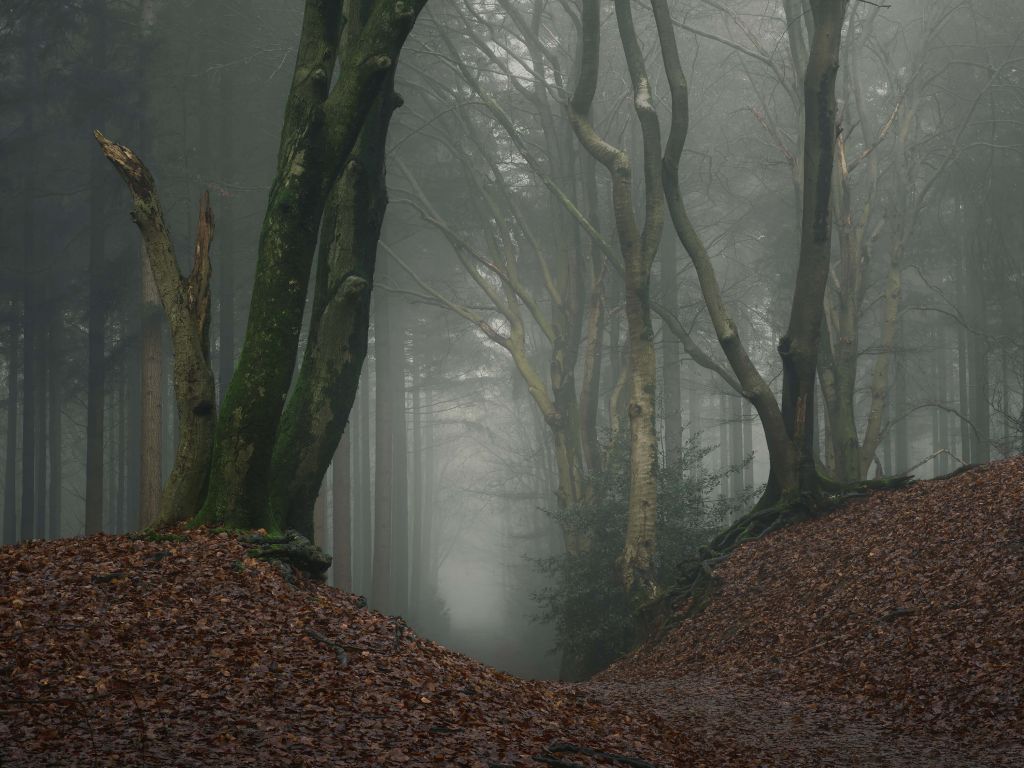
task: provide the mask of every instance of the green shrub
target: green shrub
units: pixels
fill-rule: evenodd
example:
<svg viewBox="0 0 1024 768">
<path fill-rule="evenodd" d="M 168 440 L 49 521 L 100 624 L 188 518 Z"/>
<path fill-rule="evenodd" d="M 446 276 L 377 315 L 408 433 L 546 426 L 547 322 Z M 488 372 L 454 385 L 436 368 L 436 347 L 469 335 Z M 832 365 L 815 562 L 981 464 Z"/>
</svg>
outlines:
<svg viewBox="0 0 1024 768">
<path fill-rule="evenodd" d="M 591 479 L 594 500 L 551 515 L 567 534 L 579 534 L 587 543 L 584 551 L 535 561 L 537 568 L 549 577 L 550 586 L 533 595 L 542 608 L 536 619 L 555 624 L 556 650 L 564 655 L 573 676 L 585 677 L 601 669 L 631 649 L 636 630 L 635 613 L 623 587 L 618 562 L 624 547 L 629 486 L 628 445 L 621 445 L 608 449 L 605 472 Z M 685 446 L 681 457 L 659 471 L 656 574 L 660 585 L 667 588 L 677 579 L 680 564 L 695 557 L 699 547 L 709 541 L 728 521 L 736 506 L 747 500 L 709 500 L 724 475 L 704 470 L 701 460 L 712 450 L 692 438 Z"/>
</svg>

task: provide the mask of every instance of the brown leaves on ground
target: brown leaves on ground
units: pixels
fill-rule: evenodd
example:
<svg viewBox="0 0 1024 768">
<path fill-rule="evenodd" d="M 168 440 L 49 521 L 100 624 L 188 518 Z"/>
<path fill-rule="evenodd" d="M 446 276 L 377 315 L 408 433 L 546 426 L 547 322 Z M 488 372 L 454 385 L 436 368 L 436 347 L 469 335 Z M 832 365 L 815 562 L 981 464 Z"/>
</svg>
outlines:
<svg viewBox="0 0 1024 768">
<path fill-rule="evenodd" d="M 683 736 L 664 729 L 657 718 L 630 713 L 584 687 L 517 680 L 417 636 L 400 620 L 367 610 L 356 596 L 306 581 L 290 586 L 271 565 L 245 558 L 245 548 L 232 536 L 191 532 L 181 541 L 150 542 L 110 536 L 31 543 L 0 550 L 0 766 L 433 766 L 544 765 L 533 756 L 587 765 L 622 765 L 606 758 L 558 750 L 558 743 L 673 766 L 689 749 Z"/>
<path fill-rule="evenodd" d="M 662 642 L 612 667 L 593 682 L 575 685 L 520 681 L 416 636 L 400 620 L 367 610 L 355 596 L 306 582 L 291 586 L 268 564 L 248 559 L 235 538 L 192 531 L 183 541 L 149 542 L 106 536 L 28 544 L 0 550 L 0 766 L 587 766 L 967 766 L 1024 765 L 1024 458 L 861 500 L 823 518 L 745 545 L 717 570 L 723 587 L 703 615 L 681 622 Z"/>
<path fill-rule="evenodd" d="M 703 615 L 683 621 L 663 642 L 613 666 L 601 676 L 608 681 L 644 683 L 649 692 L 660 679 L 662 689 L 652 697 L 661 704 L 676 700 L 674 719 L 678 725 L 709 715 L 706 706 L 723 708 L 714 719 L 770 764 L 851 765 L 854 754 L 874 755 L 867 764 L 918 765 L 1024 765 L 1024 459 L 1018 458 L 979 467 L 947 479 L 917 483 L 899 491 L 876 493 L 821 519 L 804 523 L 742 547 L 715 571 L 722 586 Z M 697 704 L 722 698 L 722 691 L 729 691 L 726 704 Z"/>
</svg>

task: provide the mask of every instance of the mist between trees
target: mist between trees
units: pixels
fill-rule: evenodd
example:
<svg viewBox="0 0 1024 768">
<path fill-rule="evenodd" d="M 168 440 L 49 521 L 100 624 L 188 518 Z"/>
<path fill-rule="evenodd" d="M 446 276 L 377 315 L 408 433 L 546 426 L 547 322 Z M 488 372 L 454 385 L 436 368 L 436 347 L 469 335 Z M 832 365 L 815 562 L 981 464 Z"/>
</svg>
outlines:
<svg viewBox="0 0 1024 768">
<path fill-rule="evenodd" d="M 1024 11 L 1016 0 L 903 0 L 890 5 L 836 0 L 409 1 L 205 2 L 7 1 L 0 10 L 0 384 L 3 417 L 3 543 L 180 522 L 304 531 L 336 558 L 329 579 L 445 641 L 527 674 L 581 676 L 628 646 L 635 630 L 574 625 L 574 579 L 595 580 L 634 618 L 663 597 L 680 560 L 752 509 L 776 522 L 871 479 L 934 475 L 1019 452 L 1024 440 L 1024 185 L 1020 184 L 1024 89 Z"/>
</svg>

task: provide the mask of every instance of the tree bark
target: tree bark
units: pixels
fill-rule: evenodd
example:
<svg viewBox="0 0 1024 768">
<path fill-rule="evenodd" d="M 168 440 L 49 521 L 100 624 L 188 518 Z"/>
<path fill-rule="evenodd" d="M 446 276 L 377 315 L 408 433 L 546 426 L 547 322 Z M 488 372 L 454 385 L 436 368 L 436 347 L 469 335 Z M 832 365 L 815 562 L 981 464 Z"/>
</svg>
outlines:
<svg viewBox="0 0 1024 768">
<path fill-rule="evenodd" d="M 671 463 L 681 459 L 683 443 L 679 344 L 674 335 L 670 333 L 663 333 L 662 347 L 664 430 L 664 438 L 667 462 Z M 670 232 L 668 236 L 663 238 L 661 249 L 661 268 L 660 283 L 661 303 L 670 314 L 677 315 L 679 310 L 677 277 L 678 265 L 675 234 Z"/>
<path fill-rule="evenodd" d="M 392 592 L 392 550 L 393 466 L 394 444 L 392 419 L 395 412 L 390 402 L 393 357 L 390 352 L 391 333 L 387 294 L 379 291 L 374 300 L 374 353 L 376 365 L 375 395 L 374 482 L 374 508 L 372 586 L 372 605 L 383 613 L 389 612 Z"/>
<path fill-rule="evenodd" d="M 381 136 L 385 137 L 392 113 L 398 103 L 392 91 L 386 90 L 372 109 L 348 165 L 332 195 L 322 236 L 309 335 L 300 369 L 280 422 L 271 463 L 268 508 L 271 521 L 286 521 L 286 526 L 304 532 L 309 531 L 311 506 L 343 432 L 355 400 L 361 369 L 366 355 L 370 313 L 370 292 L 374 282 L 377 248 L 387 200 L 384 172 L 385 148 Z"/>
<path fill-rule="evenodd" d="M 836 137 L 836 107 L 835 82 L 838 69 L 842 27 L 846 12 L 847 0 L 809 0 L 814 24 L 804 81 L 804 136 L 801 240 L 794 295 L 788 327 L 778 346 L 783 368 L 782 412 L 787 434 L 791 442 L 799 477 L 798 485 L 790 490 L 814 491 L 817 487 L 817 471 L 812 446 L 815 418 L 814 394 L 820 333 L 823 321 L 823 300 L 827 282 L 831 249 L 831 195 Z"/>
<path fill-rule="evenodd" d="M 171 331 L 174 362 L 174 391 L 179 423 L 179 438 L 173 467 L 161 499 L 159 524 L 168 525 L 192 517 L 198 510 L 205 495 L 216 412 L 216 393 L 209 358 L 210 298 L 210 267 L 209 251 L 213 236 L 213 216 L 207 192 L 202 194 L 192 269 L 187 278 L 179 273 L 175 254 L 151 174 L 135 153 L 95 132 L 101 148 L 127 185 L 133 200 L 132 216 L 142 235 L 149 263 Z"/>
<path fill-rule="evenodd" d="M 64 397 L 62 368 L 64 360 L 63 340 L 64 324 L 62 313 L 54 310 L 50 316 L 49 343 L 48 347 L 49 361 L 49 404 L 48 437 L 49 449 L 49 509 L 48 532 L 50 538 L 61 538 L 62 532 L 63 457 L 62 452 L 62 413 Z"/>
<path fill-rule="evenodd" d="M 668 210 L 677 235 L 693 264 L 716 336 L 734 374 L 742 395 L 752 404 L 760 418 L 766 439 L 771 465 L 768 487 L 760 504 L 770 504 L 780 496 L 783 488 L 796 488 L 798 481 L 794 452 L 788 437 L 780 407 L 772 391 L 751 360 L 725 304 L 710 257 L 687 212 L 679 182 L 680 161 L 689 129 L 688 85 L 681 66 L 671 17 L 665 0 L 653 0 L 652 4 L 671 98 L 671 125 L 662 163 L 662 181 Z"/>
<path fill-rule="evenodd" d="M 342 436 L 333 461 L 332 495 L 333 535 L 333 586 L 348 592 L 352 591 L 352 471 L 351 430 L 347 430 Z"/>
<path fill-rule="evenodd" d="M 200 518 L 202 522 L 221 522 L 233 527 L 280 526 L 284 520 L 272 517 L 268 505 L 272 458 L 285 401 L 292 380 L 314 249 L 328 194 L 349 162 L 350 156 L 372 106 L 381 93 L 390 93 L 390 82 L 402 44 L 425 0 L 411 0 L 407 3 L 374 2 L 365 26 L 350 38 L 340 58 L 341 77 L 331 89 L 332 74 L 336 67 L 342 17 L 340 0 L 307 0 L 294 77 L 285 114 L 277 171 L 263 223 L 249 317 L 241 354 L 217 426 L 209 492 Z M 336 446 L 336 441 L 323 454 L 326 465 Z M 347 420 L 347 411 L 337 414 L 342 424 Z"/>
<path fill-rule="evenodd" d="M 631 81 L 634 108 L 640 125 L 643 142 L 644 198 L 643 228 L 639 229 L 633 210 L 630 160 L 627 154 L 599 137 L 590 122 L 590 111 L 597 84 L 600 40 L 599 8 L 596 0 L 585 0 L 583 7 L 580 75 L 570 103 L 570 119 L 575 133 L 586 150 L 607 169 L 612 178 L 614 221 L 623 263 L 630 371 L 630 393 L 628 411 L 630 430 L 630 484 L 626 539 L 621 561 L 622 575 L 627 592 L 650 600 L 658 591 L 655 577 L 657 440 L 655 422 L 656 361 L 650 303 L 651 266 L 661 238 L 664 218 L 664 197 L 658 177 L 661 149 L 660 127 L 649 80 L 635 30 L 629 0 L 615 0 L 616 19 Z"/>
<path fill-rule="evenodd" d="M 10 324 L 7 352 L 7 375 L 6 440 L 4 482 L 3 536 L 2 543 L 6 545 L 17 543 L 17 490 L 16 465 L 18 441 L 18 404 L 19 394 L 18 379 L 19 363 L 18 357 L 19 336 L 17 324 L 13 319 Z"/>
</svg>

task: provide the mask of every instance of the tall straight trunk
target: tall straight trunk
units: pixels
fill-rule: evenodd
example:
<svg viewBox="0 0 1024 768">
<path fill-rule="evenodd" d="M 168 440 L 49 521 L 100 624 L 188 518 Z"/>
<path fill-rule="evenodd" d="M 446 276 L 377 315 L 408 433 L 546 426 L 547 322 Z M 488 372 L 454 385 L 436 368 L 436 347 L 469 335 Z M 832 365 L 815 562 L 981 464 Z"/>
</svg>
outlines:
<svg viewBox="0 0 1024 768">
<path fill-rule="evenodd" d="M 143 244 L 140 248 L 140 266 L 139 271 L 141 287 L 140 318 L 138 427 L 138 527 L 146 528 L 154 524 L 159 516 L 163 478 L 162 455 L 163 429 L 163 315 L 153 271 Z M 149 73 L 155 20 L 154 0 L 144 0 L 140 6 L 139 73 L 143 83 L 139 93 L 140 104 L 139 149 L 140 156 L 148 155 L 150 147 L 150 129 L 148 121 L 148 88 L 144 80 Z"/>
<path fill-rule="evenodd" d="M 35 422 L 36 440 L 35 465 L 35 497 L 34 530 L 37 538 L 46 538 L 47 506 L 48 487 L 47 483 L 48 426 L 48 396 L 50 372 L 48 366 L 50 360 L 49 345 L 50 314 L 54 311 L 48 305 L 46 286 L 40 286 L 40 292 L 38 299 L 42 305 L 37 315 L 38 321 L 38 341 L 36 351 L 36 377 L 38 393 L 36 400 L 37 410 Z"/>
<path fill-rule="evenodd" d="M 17 489 L 16 466 L 18 442 L 18 384 L 19 362 L 18 350 L 20 334 L 16 323 L 12 321 L 9 328 L 9 338 L 7 348 L 7 371 L 6 448 L 5 453 L 3 526 L 2 545 L 14 544 L 17 539 Z"/>
<path fill-rule="evenodd" d="M 28 173 L 24 176 L 21 194 L 22 211 L 21 216 L 22 233 L 21 254 L 23 271 L 22 286 L 23 351 L 22 360 L 23 385 L 22 392 L 22 457 L 21 478 L 22 484 L 19 539 L 26 540 L 43 533 L 34 531 L 35 518 L 36 450 L 37 383 L 35 373 L 38 367 L 36 338 L 39 318 L 36 269 L 39 256 L 37 252 L 35 212 L 35 174 Z M 27 149 L 35 152 L 35 100 L 38 96 L 36 47 L 38 30 L 32 19 L 32 14 L 28 14 L 23 53 L 24 73 L 24 86 L 26 94 L 23 124 L 24 134 L 31 143 Z"/>
<path fill-rule="evenodd" d="M 358 393 L 358 404 L 357 409 L 359 438 L 356 453 L 357 467 L 355 488 L 357 501 L 354 522 L 356 533 L 359 590 L 365 594 L 370 594 L 372 586 L 373 558 L 374 509 L 372 495 L 371 438 L 370 371 L 364 368 L 361 384 Z"/>
<path fill-rule="evenodd" d="M 399 334 L 392 347 L 395 354 L 395 362 L 392 405 L 394 409 L 393 423 L 393 483 L 392 522 L 393 540 L 392 544 L 393 582 L 392 612 L 401 615 L 407 615 L 409 607 L 410 583 L 410 525 L 408 495 L 408 437 L 406 413 L 405 360 L 402 339 L 403 324 L 398 316 L 394 325 Z"/>
<path fill-rule="evenodd" d="M 350 425 L 341 438 L 333 463 L 332 472 L 333 559 L 332 568 L 333 582 L 334 586 L 348 592 L 352 591 L 353 564 L 352 557 L 352 430 Z"/>
<path fill-rule="evenodd" d="M 63 314 L 59 309 L 50 313 L 50 322 L 48 352 L 49 356 L 49 399 L 48 442 L 49 447 L 48 534 L 50 538 L 58 538 L 62 536 L 62 499 L 63 487 L 62 424 L 62 413 L 64 398 L 62 369 L 64 358 L 63 342 L 64 332 Z"/>
<path fill-rule="evenodd" d="M 87 376 L 86 476 L 85 531 L 87 535 L 101 531 L 103 526 L 104 482 L 104 435 L 106 304 L 103 288 L 110 282 L 106 271 L 106 236 L 105 203 L 108 191 L 102 157 L 95 155 L 90 160 L 90 177 L 87 334 L 88 367 Z M 107 63 L 107 15 L 104 3 L 96 3 L 93 12 L 94 28 L 91 32 L 93 45 L 92 62 L 94 72 L 105 75 Z M 92 117 L 94 126 L 98 127 L 103 119 L 99 105 Z"/>
<path fill-rule="evenodd" d="M 420 591 L 422 610 L 425 614 L 426 607 L 436 605 L 439 595 L 439 565 L 437 553 L 437 533 L 435 526 L 437 455 L 435 448 L 435 425 L 432 416 L 432 390 L 426 390 L 424 408 L 426 415 L 423 426 L 423 487 L 421 513 L 421 580 Z"/>
<path fill-rule="evenodd" d="M 689 438 L 694 441 L 700 436 L 703 429 L 702 414 L 702 395 L 700 389 L 701 384 L 700 377 L 696 376 L 695 380 L 692 381 L 688 393 L 689 431 Z"/>
<path fill-rule="evenodd" d="M 958 420 L 960 443 L 961 459 L 968 464 L 972 463 L 971 449 L 972 443 L 970 425 L 970 405 L 968 373 L 969 364 L 967 354 L 966 331 L 961 323 L 957 329 L 957 358 L 958 380 L 958 409 L 960 416 Z"/>
<path fill-rule="evenodd" d="M 411 497 L 410 513 L 411 531 L 411 559 L 410 614 L 412 618 L 420 619 L 424 596 L 423 591 L 424 564 L 423 557 L 424 534 L 423 517 L 423 435 L 422 422 L 423 378 L 421 373 L 414 381 L 412 396 Z"/>
<path fill-rule="evenodd" d="M 374 511 L 372 589 L 372 604 L 378 611 L 389 612 L 392 592 L 392 550 L 393 466 L 394 447 L 393 426 L 394 409 L 390 401 L 393 390 L 393 356 L 389 347 L 392 340 L 387 293 L 379 292 L 374 297 L 374 352 L 376 364 L 375 396 L 374 475 Z"/>
<path fill-rule="evenodd" d="M 119 374 L 117 401 L 117 437 L 114 455 L 116 475 L 115 514 L 116 523 L 115 529 L 119 534 L 128 531 L 127 520 L 127 461 L 126 441 L 127 407 L 127 381 L 126 370 L 122 367 Z"/>
<path fill-rule="evenodd" d="M 23 392 L 22 415 L 22 484 L 20 541 L 43 535 L 43 531 L 36 530 L 36 477 L 37 453 L 36 447 L 38 406 L 37 394 L 38 384 L 36 375 L 39 367 L 37 338 L 40 324 L 36 280 L 32 273 L 33 267 L 38 256 L 35 252 L 34 189 L 31 182 L 27 182 L 24 193 L 23 250 L 25 273 L 23 284 Z"/>
<path fill-rule="evenodd" d="M 937 400 L 940 407 L 935 409 L 938 421 L 937 443 L 935 450 L 942 450 L 937 461 L 937 474 L 943 475 L 951 471 L 949 451 L 953 447 L 950 442 L 949 427 L 949 363 L 945 328 L 940 327 L 937 332 L 938 348 L 935 377 L 937 384 Z"/>
<path fill-rule="evenodd" d="M 222 185 L 230 191 L 221 197 L 220 203 L 218 240 L 220 245 L 217 258 L 219 282 L 219 345 L 218 374 L 220 403 L 224 398 L 234 369 L 235 357 L 235 231 L 235 207 L 233 190 L 235 179 L 235 144 L 238 138 L 235 126 L 235 83 L 229 67 L 223 67 L 220 73 L 218 106 L 220 111 L 219 138 L 219 155 Z M 225 15 L 224 35 L 230 34 Z"/>
<path fill-rule="evenodd" d="M 891 410 L 891 417 L 894 421 L 892 428 L 893 436 L 893 462 L 892 471 L 897 474 L 904 472 L 909 466 L 909 411 L 907 399 L 907 370 L 909 363 L 906 347 L 904 343 L 902 321 L 898 330 L 898 350 L 893 391 L 893 406 Z"/>
<path fill-rule="evenodd" d="M 778 344 L 782 365 L 783 391 L 781 405 L 783 419 L 795 456 L 798 478 L 797 488 L 780 488 L 783 492 L 816 490 L 818 483 L 812 443 L 815 426 L 815 385 L 820 336 L 823 324 L 823 300 L 828 277 L 831 251 L 831 192 L 836 140 L 836 104 L 835 87 L 842 28 L 847 6 L 846 0 L 809 0 L 813 29 L 804 82 L 804 131 L 801 237 L 793 301 L 787 331 Z"/>
<path fill-rule="evenodd" d="M 682 420 L 679 342 L 673 334 L 663 332 L 662 361 L 663 374 L 664 434 L 666 458 L 669 463 L 679 460 L 682 450 Z M 677 315 L 679 310 L 677 277 L 678 261 L 676 247 L 677 239 L 671 231 L 662 241 L 660 250 L 661 264 L 660 286 L 661 302 L 665 309 L 673 315 Z"/>
</svg>

